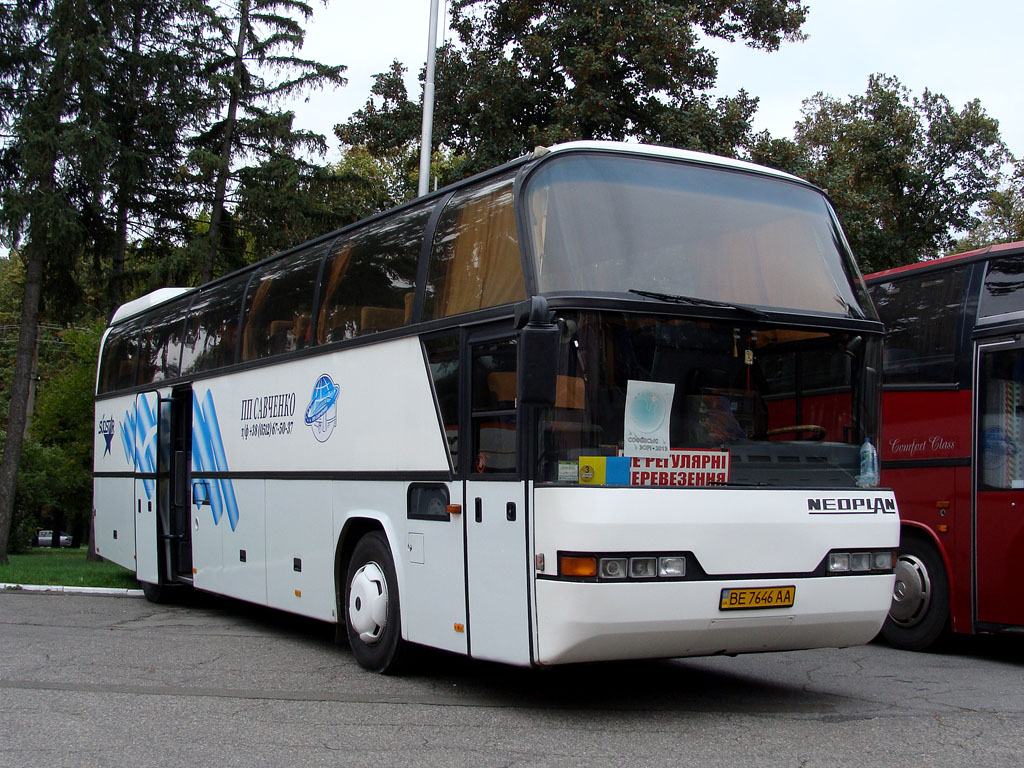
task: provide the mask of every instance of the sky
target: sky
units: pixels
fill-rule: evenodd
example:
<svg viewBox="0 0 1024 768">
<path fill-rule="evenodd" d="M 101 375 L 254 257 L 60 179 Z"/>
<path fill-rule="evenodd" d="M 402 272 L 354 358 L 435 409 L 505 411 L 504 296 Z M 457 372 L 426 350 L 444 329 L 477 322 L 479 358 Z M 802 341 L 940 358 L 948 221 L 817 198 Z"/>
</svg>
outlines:
<svg viewBox="0 0 1024 768">
<path fill-rule="evenodd" d="M 790 136 L 804 100 L 820 91 L 840 99 L 865 92 L 870 73 L 895 75 L 916 96 L 926 89 L 945 95 L 956 110 L 977 97 L 988 114 L 999 121 L 1003 138 L 1016 157 L 1024 157 L 1024 67 L 1021 56 L 1024 2 L 1012 0 L 804 0 L 810 12 L 803 28 L 809 39 L 801 42 L 784 42 L 778 52 L 753 51 L 740 43 L 713 42 L 719 61 L 718 95 L 732 95 L 742 88 L 760 99 L 754 130 L 767 130 L 776 137 Z M 417 76 L 427 57 L 430 0 L 331 0 L 326 7 L 314 1 L 314 14 L 301 55 L 326 63 L 347 65 L 347 87 L 312 93 L 308 99 L 287 105 L 296 111 L 296 126 L 326 134 L 331 147 L 327 160 L 338 160 L 340 150 L 331 130 L 367 101 L 374 74 L 385 71 L 395 58 L 407 66 L 410 97 L 418 90 Z M 445 33 L 444 0 L 440 0 L 442 19 L 439 43 Z"/>
</svg>

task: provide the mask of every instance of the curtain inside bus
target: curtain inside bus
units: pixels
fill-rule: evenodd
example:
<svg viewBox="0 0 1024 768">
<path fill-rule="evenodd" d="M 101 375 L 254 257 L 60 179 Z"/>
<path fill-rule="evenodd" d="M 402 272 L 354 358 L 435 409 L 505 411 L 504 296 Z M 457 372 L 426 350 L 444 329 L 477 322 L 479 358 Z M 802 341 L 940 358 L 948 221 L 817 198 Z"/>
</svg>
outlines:
<svg viewBox="0 0 1024 768">
<path fill-rule="evenodd" d="M 425 311 L 425 318 L 431 319 L 445 317 L 522 300 L 526 297 L 525 286 L 513 212 L 513 180 L 509 177 L 501 177 L 456 194 L 449 202 L 438 222 L 428 268 Z"/>
</svg>

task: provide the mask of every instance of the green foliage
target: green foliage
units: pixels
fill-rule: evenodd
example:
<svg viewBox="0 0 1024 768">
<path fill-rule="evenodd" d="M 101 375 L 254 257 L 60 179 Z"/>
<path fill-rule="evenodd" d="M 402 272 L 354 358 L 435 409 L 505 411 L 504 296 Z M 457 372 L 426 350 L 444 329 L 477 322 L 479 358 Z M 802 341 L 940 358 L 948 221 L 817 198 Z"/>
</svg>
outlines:
<svg viewBox="0 0 1024 768">
<path fill-rule="evenodd" d="M 54 510 L 60 512 L 63 528 L 86 539 L 91 515 L 93 398 L 98 347 L 104 326 L 101 322 L 87 328 L 56 331 L 44 327 L 39 348 L 36 406 L 30 432 L 23 445 L 9 547 L 12 552 L 17 552 L 25 533 L 40 525 L 52 527 Z M 2 367 L 0 371 L 0 380 L 10 375 L 10 367 Z"/>
<path fill-rule="evenodd" d="M 12 530 L 18 530 L 20 520 L 40 521 L 48 517 L 68 495 L 75 483 L 66 484 L 65 472 L 70 464 L 61 447 L 45 445 L 30 435 L 24 440 L 18 474 L 18 484 L 15 496 L 15 512 Z M 9 546 L 16 544 L 13 540 Z"/>
<path fill-rule="evenodd" d="M 1024 163 L 1019 163 L 1015 174 L 1006 184 L 993 192 L 988 202 L 982 209 L 979 215 L 979 223 L 966 234 L 957 240 L 949 252 L 956 253 L 977 249 L 1000 243 L 1024 241 Z"/>
<path fill-rule="evenodd" d="M 753 145 L 751 160 L 793 172 L 827 190 L 834 202 L 861 269 L 867 273 L 937 256 L 953 243 L 953 232 L 968 230 L 978 223 L 978 210 L 996 191 L 1001 167 L 1010 157 L 1000 136 L 997 121 L 987 115 L 976 99 L 957 111 L 944 96 L 927 91 L 915 98 L 893 77 L 873 75 L 864 94 L 841 100 L 819 93 L 804 102 L 802 120 L 795 126 L 795 141 L 777 140 L 762 133 Z"/>
<path fill-rule="evenodd" d="M 731 155 L 750 138 L 750 121 L 757 103 L 744 92 L 712 100 L 706 92 L 713 87 L 718 72 L 714 55 L 702 45 L 701 34 L 733 40 L 740 39 L 755 47 L 775 50 L 783 39 L 797 39 L 807 10 L 795 0 L 721 1 L 630 0 L 614 4 L 599 0 L 453 0 L 451 25 L 460 40 L 438 50 L 433 145 L 465 159 L 458 172 L 467 175 L 496 165 L 543 145 L 574 139 L 634 139 Z M 409 101 L 401 79 L 402 67 L 397 61 L 388 72 L 378 75 L 369 102 L 346 123 L 334 129 L 344 145 L 367 147 L 375 156 L 413 146 L 419 135 L 420 102 Z"/>
<path fill-rule="evenodd" d="M 248 261 L 258 260 L 323 234 L 351 221 L 334 203 L 339 197 L 339 179 L 329 168 L 317 166 L 297 156 L 297 138 L 311 136 L 305 132 L 292 131 L 292 112 L 277 116 L 279 149 L 263 163 L 242 168 L 237 172 L 238 186 L 235 196 L 238 202 L 235 212 L 239 226 L 246 241 Z M 324 137 L 315 136 L 320 142 Z"/>
<path fill-rule="evenodd" d="M 47 372 L 40 383 L 37 396 L 36 413 L 33 423 L 33 434 L 41 441 L 64 448 L 72 459 L 87 471 L 91 471 L 92 458 L 93 401 L 99 344 L 106 325 L 98 321 L 90 327 L 64 330 L 60 336 L 66 346 L 61 368 Z"/>
</svg>

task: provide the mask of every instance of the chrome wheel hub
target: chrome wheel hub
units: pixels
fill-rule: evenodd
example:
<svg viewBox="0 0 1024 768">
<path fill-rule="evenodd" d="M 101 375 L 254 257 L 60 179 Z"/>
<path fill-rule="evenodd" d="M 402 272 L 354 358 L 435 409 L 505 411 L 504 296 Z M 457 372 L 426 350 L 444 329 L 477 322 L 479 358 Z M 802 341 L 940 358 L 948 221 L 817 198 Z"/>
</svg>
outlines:
<svg viewBox="0 0 1024 768">
<path fill-rule="evenodd" d="M 904 627 L 911 627 L 920 622 L 926 614 L 932 599 L 932 584 L 927 568 L 919 558 L 912 554 L 900 554 L 896 564 L 894 590 L 889 615 L 893 622 Z"/>
</svg>

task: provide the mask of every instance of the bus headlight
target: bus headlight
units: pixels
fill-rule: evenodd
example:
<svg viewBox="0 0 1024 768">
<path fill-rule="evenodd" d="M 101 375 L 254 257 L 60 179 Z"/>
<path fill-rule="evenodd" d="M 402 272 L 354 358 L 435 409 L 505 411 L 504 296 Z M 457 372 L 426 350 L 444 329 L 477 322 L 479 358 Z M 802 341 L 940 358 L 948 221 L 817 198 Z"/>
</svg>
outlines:
<svg viewBox="0 0 1024 768">
<path fill-rule="evenodd" d="M 850 559 L 850 567 L 853 572 L 865 572 L 871 570 L 872 557 L 870 552 L 856 552 L 851 554 Z"/>
<path fill-rule="evenodd" d="M 894 561 L 895 553 L 890 551 L 872 552 L 872 570 L 892 570 L 894 567 Z"/>
<path fill-rule="evenodd" d="M 684 577 L 686 573 L 686 558 L 681 556 L 669 556 L 658 558 L 658 573 L 659 577 L 678 578 Z"/>
<path fill-rule="evenodd" d="M 632 557 L 629 561 L 629 577 L 635 579 L 641 579 L 654 578 L 658 576 L 657 564 L 658 560 L 654 557 Z"/>
<path fill-rule="evenodd" d="M 833 551 L 829 552 L 826 559 L 827 563 L 819 567 L 819 573 L 824 566 L 829 574 L 853 574 L 890 573 L 894 570 L 895 553 L 891 550 L 875 550 L 871 551 Z"/>
<path fill-rule="evenodd" d="M 601 558 L 599 561 L 599 578 L 612 580 L 625 579 L 627 575 L 627 558 Z"/>
<path fill-rule="evenodd" d="M 848 572 L 850 569 L 850 554 L 842 552 L 834 552 L 829 554 L 828 570 L 833 573 L 840 572 Z"/>
<path fill-rule="evenodd" d="M 558 576 L 575 580 L 618 581 L 650 581 L 687 579 L 687 557 L 693 555 L 683 552 L 661 553 L 574 553 L 558 552 Z M 698 563 L 695 568 L 699 572 L 700 568 Z"/>
</svg>

